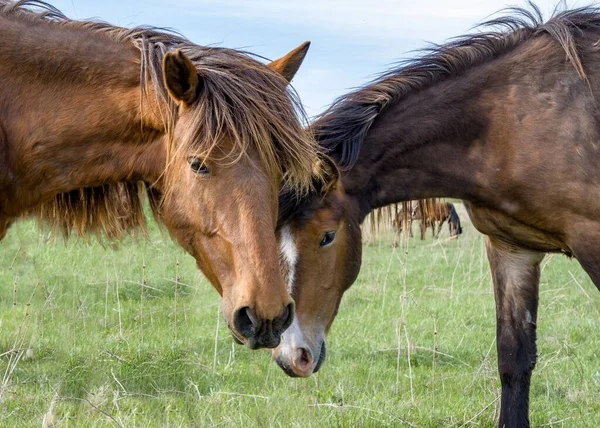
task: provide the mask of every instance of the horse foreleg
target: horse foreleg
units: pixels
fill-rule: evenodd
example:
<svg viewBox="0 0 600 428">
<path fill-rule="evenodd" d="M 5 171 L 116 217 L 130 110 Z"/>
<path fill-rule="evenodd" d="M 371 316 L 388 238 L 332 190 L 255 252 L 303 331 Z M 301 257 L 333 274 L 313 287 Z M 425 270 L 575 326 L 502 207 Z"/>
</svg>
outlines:
<svg viewBox="0 0 600 428">
<path fill-rule="evenodd" d="M 444 221 L 439 221 L 437 225 L 437 230 L 434 237 L 436 239 L 438 238 L 441 232 L 442 227 L 444 223 Z"/>
<path fill-rule="evenodd" d="M 532 251 L 487 237 L 486 242 L 487 253 L 491 268 L 494 285 L 497 319 L 497 341 L 498 365 L 502 388 L 499 426 L 507 428 L 529 427 L 529 395 L 531 375 L 536 363 L 536 325 L 539 291 L 540 265 L 545 253 Z"/>
</svg>

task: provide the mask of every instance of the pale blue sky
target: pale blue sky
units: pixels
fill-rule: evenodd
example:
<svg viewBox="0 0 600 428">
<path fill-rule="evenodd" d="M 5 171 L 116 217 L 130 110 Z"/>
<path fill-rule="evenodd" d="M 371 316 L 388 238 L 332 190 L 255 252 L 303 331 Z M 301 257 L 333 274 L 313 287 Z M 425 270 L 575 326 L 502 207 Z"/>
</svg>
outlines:
<svg viewBox="0 0 600 428">
<path fill-rule="evenodd" d="M 97 18 L 122 26 L 151 25 L 174 28 L 194 42 L 203 45 L 214 44 L 235 48 L 243 48 L 270 58 L 277 58 L 306 40 L 312 40 L 311 48 L 299 73 L 293 83 L 310 116 L 319 113 L 338 96 L 366 82 L 397 60 L 413 56 L 409 51 L 424 47 L 428 41 L 440 43 L 447 39 L 464 33 L 493 13 L 507 6 L 524 6 L 526 1 L 486 0 L 379 0 L 371 1 L 359 0 L 154 0 L 46 0 L 63 11 L 67 16 L 78 19 Z M 553 10 L 556 0 L 538 0 L 538 4 L 547 16 Z M 570 7 L 590 3 L 577 0 L 571 0 Z"/>
</svg>

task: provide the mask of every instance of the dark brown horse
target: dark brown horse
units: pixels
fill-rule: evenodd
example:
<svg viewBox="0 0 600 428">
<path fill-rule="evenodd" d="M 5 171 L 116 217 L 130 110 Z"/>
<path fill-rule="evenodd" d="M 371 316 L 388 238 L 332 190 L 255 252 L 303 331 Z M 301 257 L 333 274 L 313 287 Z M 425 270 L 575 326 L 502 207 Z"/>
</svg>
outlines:
<svg viewBox="0 0 600 428">
<path fill-rule="evenodd" d="M 392 221 L 395 228 L 398 232 L 403 232 L 405 223 L 407 228 L 409 236 L 413 238 L 412 227 L 412 222 L 416 220 L 420 220 L 420 239 L 424 241 L 427 228 L 431 227 L 433 238 L 438 238 L 441 232 L 443 225 L 447 222 L 451 238 L 462 234 L 462 228 L 460 222 L 460 218 L 453 204 L 448 202 L 444 202 L 432 201 L 429 207 L 425 208 L 426 201 L 411 201 L 407 206 L 407 210 L 396 211 Z"/>
<path fill-rule="evenodd" d="M 332 181 L 325 189 L 297 202 L 285 195 L 281 201 L 280 240 L 286 252 L 287 274 L 297 306 L 297 316 L 274 355 L 280 365 L 291 375 L 308 376 L 319 368 L 325 356 L 325 336 L 335 316 L 343 293 L 355 280 L 361 265 L 361 221 L 374 209 L 396 202 L 445 196 L 463 199 L 475 227 L 485 235 L 496 298 L 498 367 L 502 386 L 500 427 L 527 427 L 530 380 L 536 361 L 536 330 L 541 262 L 546 252 L 557 252 L 576 257 L 596 285 L 600 287 L 600 116 L 597 103 L 600 96 L 600 9 L 585 8 L 559 13 L 544 25 L 535 7 L 533 12 L 518 10 L 516 17 L 499 18 L 491 23 L 505 28 L 460 38 L 445 45 L 435 47 L 422 57 L 384 74 L 379 80 L 341 98 L 314 123 L 314 131 L 319 141 L 342 171 L 338 183 Z"/>
<path fill-rule="evenodd" d="M 90 21 L 72 21 L 48 4 L 36 1 L 0 2 L 0 240 L 13 220 L 26 216 L 35 216 L 67 235 L 94 233 L 113 239 L 144 225 L 143 196 L 149 191 L 155 212 L 175 239 L 188 251 L 222 296 L 224 314 L 234 335 L 252 348 L 276 346 L 293 316 L 293 305 L 277 263 L 276 225 L 278 192 L 281 181 L 294 193 L 307 189 L 318 170 L 316 145 L 303 129 L 296 113 L 298 103 L 285 88 L 307 53 L 308 43 L 267 67 L 243 51 L 196 46 L 181 36 L 150 28 L 127 29 Z"/>
</svg>

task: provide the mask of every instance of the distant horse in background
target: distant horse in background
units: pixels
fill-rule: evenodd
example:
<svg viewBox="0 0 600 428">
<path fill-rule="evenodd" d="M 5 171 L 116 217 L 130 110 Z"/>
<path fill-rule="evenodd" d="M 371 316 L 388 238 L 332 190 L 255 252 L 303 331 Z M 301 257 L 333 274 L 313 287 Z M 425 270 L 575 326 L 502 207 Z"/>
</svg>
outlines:
<svg viewBox="0 0 600 428">
<path fill-rule="evenodd" d="M 537 360 L 536 339 L 541 262 L 547 252 L 574 256 L 600 290 L 600 122 L 600 9 L 589 7 L 560 12 L 544 24 L 538 9 L 532 5 L 533 11 L 516 9 L 516 15 L 496 19 L 490 23 L 501 27 L 454 39 L 446 45 L 437 45 L 421 57 L 382 74 L 376 81 L 340 98 L 312 124 L 316 138 L 341 171 L 337 180 L 334 175 L 323 187 L 299 200 L 284 194 L 280 200 L 279 238 L 289 252 L 287 273 L 298 314 L 272 356 L 289 375 L 308 376 L 321 366 L 325 357 L 325 339 L 339 307 L 343 293 L 353 284 L 360 270 L 362 245 L 361 224 L 368 214 L 379 207 L 410 200 L 444 197 L 462 199 L 475 228 L 486 235 L 486 248 L 494 285 L 496 306 L 498 371 L 501 382 L 500 427 L 520 428 L 529 426 L 529 400 L 531 377 Z"/>
<path fill-rule="evenodd" d="M 447 218 L 450 236 L 455 237 L 463 233 L 463 230 L 461 224 L 460 218 L 455 208 L 454 204 L 448 202 L 449 215 L 448 220 Z"/>
<path fill-rule="evenodd" d="M 315 142 L 305 130 L 297 114 L 300 104 L 286 87 L 306 55 L 308 43 L 266 66 L 247 53 L 230 49 L 197 46 L 181 36 L 149 27 L 126 29 L 99 22 L 71 20 L 43 1 L 0 1 L 0 240 L 14 220 L 27 216 L 38 217 L 66 235 L 95 233 L 111 240 L 146 226 L 142 200 L 148 192 L 154 213 L 196 262 L 223 298 L 223 313 L 234 336 L 252 348 L 277 346 L 282 331 L 292 322 L 294 307 L 278 265 L 278 249 L 274 230 L 277 216 L 278 191 L 282 182 L 294 194 L 304 193 L 319 176 L 319 160 Z"/>
<path fill-rule="evenodd" d="M 408 211 L 405 216 L 403 209 L 395 210 L 395 216 L 393 220 L 393 225 L 398 233 L 402 233 L 404 224 L 407 225 L 409 237 L 413 237 L 412 226 L 412 222 L 416 220 L 420 220 L 420 239 L 424 241 L 427 228 L 432 227 L 432 235 L 434 239 L 438 238 L 444 223 L 448 223 L 449 232 L 451 237 L 456 237 L 462 233 L 462 229 L 459 217 L 454 205 L 448 202 L 444 202 L 432 201 L 428 206 L 426 201 L 411 201 L 407 203 Z"/>
<path fill-rule="evenodd" d="M 423 201 L 409 201 L 399 206 L 396 203 L 394 206 L 392 223 L 395 230 L 399 233 L 403 233 L 406 226 L 406 229 L 410 238 L 414 237 L 412 229 L 412 224 L 414 220 L 422 220 L 420 205 Z M 377 209 L 383 211 L 384 211 L 386 207 Z M 424 239 L 423 232 L 421 239 Z"/>
</svg>

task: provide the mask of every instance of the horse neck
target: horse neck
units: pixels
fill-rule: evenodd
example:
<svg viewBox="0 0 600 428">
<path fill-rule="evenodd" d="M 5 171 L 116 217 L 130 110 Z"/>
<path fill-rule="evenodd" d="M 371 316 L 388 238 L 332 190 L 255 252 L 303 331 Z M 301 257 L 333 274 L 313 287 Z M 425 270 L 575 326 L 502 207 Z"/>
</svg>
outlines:
<svg viewBox="0 0 600 428">
<path fill-rule="evenodd" d="M 122 43 L 86 29 L 57 25 L 50 22 L 22 22 L 0 17 L 0 36 L 4 42 L 0 44 L 0 117 L 4 134 L 4 143 L 8 148 L 8 188 L 5 194 L 16 194 L 21 207 L 14 206 L 15 210 L 24 209 L 56 194 L 83 187 L 90 187 L 123 181 L 156 181 L 165 165 L 156 161 L 162 154 L 161 138 L 165 132 L 158 117 L 159 106 L 154 94 L 150 93 L 142 110 L 140 95 L 140 51 L 130 43 Z M 4 182 L 0 176 L 0 188 Z"/>
<path fill-rule="evenodd" d="M 475 147 L 482 144 L 482 137 L 488 118 L 486 113 L 481 110 L 481 100 L 484 95 L 484 83 L 489 84 L 490 78 L 483 69 L 461 78 L 451 79 L 411 95 L 388 106 L 376 119 L 368 132 L 356 163 L 351 169 L 344 172 L 342 176 L 343 185 L 349 197 L 354 199 L 360 210 L 360 218 L 364 218 L 372 210 L 390 204 L 411 200 L 440 197 L 450 197 L 471 200 L 481 200 L 487 196 L 482 193 L 481 184 L 477 179 L 481 171 L 485 151 Z"/>
</svg>

